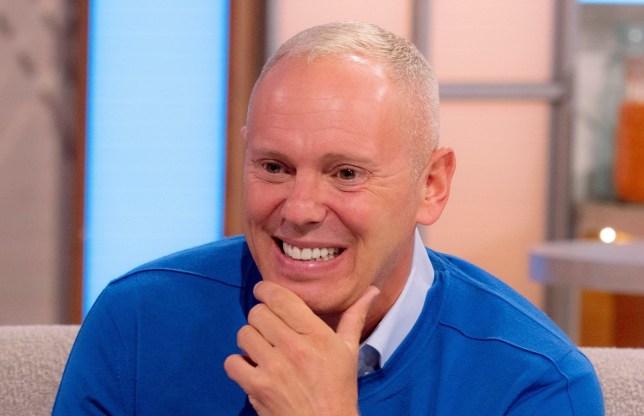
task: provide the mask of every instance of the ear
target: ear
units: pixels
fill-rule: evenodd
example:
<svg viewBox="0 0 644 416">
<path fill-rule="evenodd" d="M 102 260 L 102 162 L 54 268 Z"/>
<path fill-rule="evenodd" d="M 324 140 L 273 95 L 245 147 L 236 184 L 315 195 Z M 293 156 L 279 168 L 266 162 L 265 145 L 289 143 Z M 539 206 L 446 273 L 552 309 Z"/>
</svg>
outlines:
<svg viewBox="0 0 644 416">
<path fill-rule="evenodd" d="M 247 125 L 244 125 L 241 129 L 241 135 L 244 148 L 246 147 L 248 138 L 247 139 L 248 133 L 248 129 Z"/>
<path fill-rule="evenodd" d="M 437 221 L 441 214 L 448 200 L 450 191 L 452 178 L 454 173 L 456 164 L 454 152 L 451 148 L 444 147 L 434 151 L 427 166 L 423 171 L 419 180 L 419 185 L 422 189 L 420 195 L 419 208 L 417 214 L 416 222 L 423 225 L 430 225 Z"/>
</svg>

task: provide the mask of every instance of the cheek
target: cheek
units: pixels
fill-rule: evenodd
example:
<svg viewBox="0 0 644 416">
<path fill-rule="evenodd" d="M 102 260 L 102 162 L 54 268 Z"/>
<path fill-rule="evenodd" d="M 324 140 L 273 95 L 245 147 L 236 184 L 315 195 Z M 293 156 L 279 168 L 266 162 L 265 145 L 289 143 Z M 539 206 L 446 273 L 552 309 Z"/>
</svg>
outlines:
<svg viewBox="0 0 644 416">
<path fill-rule="evenodd" d="M 342 221 L 346 227 L 351 229 L 357 234 L 381 233 L 383 229 L 393 227 L 397 224 L 407 223 L 410 215 L 411 207 L 409 203 L 409 195 L 405 192 L 393 192 L 389 191 L 376 194 L 372 193 L 351 195 L 344 195 L 336 200 L 333 206 L 334 211 Z"/>
<path fill-rule="evenodd" d="M 251 223 L 263 220 L 271 214 L 279 204 L 279 198 L 277 190 L 269 189 L 265 184 L 255 183 L 244 183 L 243 205 L 246 221 Z"/>
<path fill-rule="evenodd" d="M 373 226 L 374 222 L 378 221 L 377 216 L 377 209 L 374 209 L 374 201 L 359 195 L 342 194 L 332 200 L 329 204 L 330 211 L 333 212 L 345 228 L 349 230 L 356 236 L 367 234 Z"/>
<path fill-rule="evenodd" d="M 361 268 L 370 265 L 365 272 L 379 276 L 389 275 L 390 268 L 397 264 L 401 253 L 400 249 L 415 226 L 415 218 L 412 214 L 413 210 L 409 201 L 409 195 L 402 193 L 392 193 L 386 198 L 373 198 L 351 201 L 345 205 L 346 215 L 340 217 L 344 225 L 351 230 L 358 242 L 356 254 L 356 261 L 361 264 Z"/>
</svg>

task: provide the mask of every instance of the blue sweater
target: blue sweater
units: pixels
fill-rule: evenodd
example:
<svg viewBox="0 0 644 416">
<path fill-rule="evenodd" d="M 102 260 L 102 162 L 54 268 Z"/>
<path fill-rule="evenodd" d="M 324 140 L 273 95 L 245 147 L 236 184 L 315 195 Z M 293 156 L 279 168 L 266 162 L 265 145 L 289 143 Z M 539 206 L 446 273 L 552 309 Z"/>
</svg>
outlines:
<svg viewBox="0 0 644 416">
<path fill-rule="evenodd" d="M 104 414 L 123 415 L 255 415 L 242 389 L 227 377 L 223 368 L 224 358 L 237 351 L 236 333 L 246 322 L 247 312 L 256 302 L 251 293 L 253 285 L 261 278 L 243 237 L 235 237 L 172 255 L 143 266 L 112 282 L 100 296 L 82 326 L 66 367 L 54 408 L 54 415 Z M 599 384 L 591 364 L 546 316 L 501 281 L 464 261 L 427 250 L 435 272 L 434 283 L 427 295 L 421 316 L 404 341 L 382 369 L 359 379 L 359 404 L 361 415 L 603 415 L 603 403 Z"/>
</svg>

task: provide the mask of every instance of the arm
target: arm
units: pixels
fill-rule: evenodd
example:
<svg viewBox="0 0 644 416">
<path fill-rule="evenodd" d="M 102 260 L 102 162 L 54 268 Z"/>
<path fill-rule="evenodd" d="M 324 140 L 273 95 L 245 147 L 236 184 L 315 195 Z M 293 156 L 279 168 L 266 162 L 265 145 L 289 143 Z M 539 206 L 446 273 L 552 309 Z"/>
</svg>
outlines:
<svg viewBox="0 0 644 416">
<path fill-rule="evenodd" d="M 558 362 L 555 368 L 546 372 L 516 400 L 509 410 L 507 414 L 512 415 L 561 415 L 594 416 L 604 415 L 604 404 L 600 385 L 592 365 L 584 355 L 575 350 Z"/>
<path fill-rule="evenodd" d="M 82 414 L 87 415 L 120 415 L 133 414 L 133 374 L 130 355 L 123 340 L 124 334 L 116 324 L 110 311 L 111 303 L 118 304 L 112 287 L 108 287 L 97 300 L 82 326 L 70 354 L 59 389 L 52 415 Z"/>
</svg>

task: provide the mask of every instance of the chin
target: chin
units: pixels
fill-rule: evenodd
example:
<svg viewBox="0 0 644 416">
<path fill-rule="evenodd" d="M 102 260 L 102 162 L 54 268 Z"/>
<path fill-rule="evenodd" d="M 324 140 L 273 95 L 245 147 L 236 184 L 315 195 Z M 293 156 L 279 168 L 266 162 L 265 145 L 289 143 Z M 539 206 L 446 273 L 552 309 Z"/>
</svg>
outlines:
<svg viewBox="0 0 644 416">
<path fill-rule="evenodd" d="M 346 295 L 330 288 L 325 285 L 318 282 L 306 281 L 295 281 L 285 278 L 272 280 L 290 290 L 306 303 L 306 304 L 317 316 L 328 315 L 333 315 L 341 313 L 350 305 Z"/>
<path fill-rule="evenodd" d="M 340 314 L 346 310 L 346 307 L 338 303 L 336 299 L 333 300 L 329 299 L 312 298 L 308 299 L 304 296 L 301 296 L 307 305 L 315 314 L 319 316 Z"/>
</svg>

